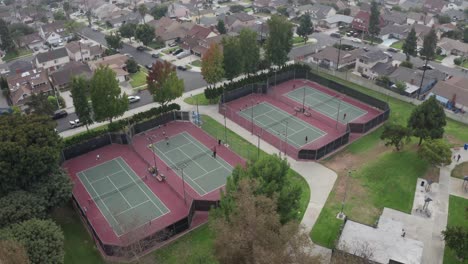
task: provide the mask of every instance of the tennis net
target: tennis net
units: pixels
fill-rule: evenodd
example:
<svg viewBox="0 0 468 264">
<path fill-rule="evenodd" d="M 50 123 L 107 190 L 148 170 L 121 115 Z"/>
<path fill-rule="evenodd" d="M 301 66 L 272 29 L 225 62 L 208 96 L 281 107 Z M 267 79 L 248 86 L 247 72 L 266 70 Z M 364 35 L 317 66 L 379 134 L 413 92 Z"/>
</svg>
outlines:
<svg viewBox="0 0 468 264">
<path fill-rule="evenodd" d="M 176 163 L 172 163 L 172 165 L 167 168 L 170 169 L 168 168 L 174 169 L 179 169 L 184 167 L 189 163 L 194 161 L 202 157 L 209 155 L 211 155 L 213 151 L 211 150 L 207 150 L 199 153 L 198 154 L 188 158 L 188 159 Z"/>
<path fill-rule="evenodd" d="M 92 200 L 96 202 L 100 200 L 102 200 L 114 194 L 122 191 L 138 184 L 143 181 L 142 179 L 138 178 L 138 179 L 131 181 L 131 182 L 120 187 L 111 191 L 105 193 L 101 195 L 98 195 L 94 197 L 92 197 Z"/>
</svg>

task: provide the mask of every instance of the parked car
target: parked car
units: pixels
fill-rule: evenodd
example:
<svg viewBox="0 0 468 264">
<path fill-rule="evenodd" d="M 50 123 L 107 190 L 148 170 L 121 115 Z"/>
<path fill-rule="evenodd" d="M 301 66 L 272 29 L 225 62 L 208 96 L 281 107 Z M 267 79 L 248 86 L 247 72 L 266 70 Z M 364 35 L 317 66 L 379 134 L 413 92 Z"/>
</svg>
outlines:
<svg viewBox="0 0 468 264">
<path fill-rule="evenodd" d="M 128 96 L 129 103 L 134 103 L 140 101 L 140 97 L 138 96 Z"/>
<path fill-rule="evenodd" d="M 175 42 L 173 42 L 168 45 L 169 47 L 173 47 L 177 46 L 177 43 Z"/>
<path fill-rule="evenodd" d="M 186 57 L 190 55 L 191 54 L 190 51 L 184 51 L 176 55 L 177 60 L 178 59 L 181 59 Z"/>
<path fill-rule="evenodd" d="M 159 53 L 153 53 L 151 56 L 154 58 L 159 58 Z"/>
<path fill-rule="evenodd" d="M 369 50 L 369 49 L 370 48 L 366 47 L 361 48 L 366 52 L 370 51 Z"/>
<path fill-rule="evenodd" d="M 129 58 L 133 58 L 133 56 L 131 54 L 127 53 L 123 54 Z"/>
<path fill-rule="evenodd" d="M 71 128 L 73 128 L 80 127 L 82 124 L 79 119 L 74 119 L 76 120 L 70 120 L 69 123 Z"/>
<path fill-rule="evenodd" d="M 139 51 L 144 51 L 145 49 L 145 47 L 143 46 L 138 46 L 136 49 Z"/>
<path fill-rule="evenodd" d="M 144 66 L 146 67 L 144 68 L 150 69 L 148 70 L 152 69 L 152 64 L 148 64 Z"/>
<path fill-rule="evenodd" d="M 341 38 L 341 34 L 339 33 L 331 33 L 330 36 L 336 38 Z"/>
<path fill-rule="evenodd" d="M 362 43 L 361 39 L 355 38 L 354 39 L 353 37 L 352 42 L 357 43 Z"/>
<path fill-rule="evenodd" d="M 184 66 L 180 65 L 181 66 L 177 66 L 177 70 L 178 69 L 182 71 L 186 71 L 188 69 Z"/>
<path fill-rule="evenodd" d="M 434 67 L 428 64 L 427 66 L 425 65 L 424 65 L 420 67 L 418 67 L 418 69 L 423 70 L 433 70 L 434 68 Z"/>
<path fill-rule="evenodd" d="M 62 109 L 55 111 L 53 115 L 52 114 L 52 119 L 55 120 L 65 117 L 68 115 L 67 111 L 63 109 Z"/>
<path fill-rule="evenodd" d="M 177 49 L 177 50 L 173 52 L 174 57 L 175 56 L 184 51 L 182 50 L 184 49 Z"/>
<path fill-rule="evenodd" d="M 387 52 L 384 52 L 384 54 L 386 54 L 390 59 L 393 58 L 393 55 Z"/>
<path fill-rule="evenodd" d="M 395 53 L 400 52 L 396 49 L 391 47 L 387 49 L 387 51 Z"/>
</svg>

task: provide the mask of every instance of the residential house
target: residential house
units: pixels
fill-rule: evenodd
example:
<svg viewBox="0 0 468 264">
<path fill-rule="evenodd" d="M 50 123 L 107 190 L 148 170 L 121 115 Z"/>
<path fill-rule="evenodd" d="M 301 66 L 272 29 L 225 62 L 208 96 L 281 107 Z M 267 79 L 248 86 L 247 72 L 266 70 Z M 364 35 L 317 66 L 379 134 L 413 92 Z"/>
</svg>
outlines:
<svg viewBox="0 0 468 264">
<path fill-rule="evenodd" d="M 357 57 L 359 57 L 364 51 L 361 49 L 356 49 L 349 51 L 342 50 L 340 51 L 336 48 L 331 46 L 327 46 L 327 47 L 320 51 L 310 56 L 306 61 L 311 62 L 320 66 L 324 68 L 331 69 L 339 69 L 348 68 L 354 66 L 356 62 Z M 339 60 L 337 59 L 339 55 Z"/>
<path fill-rule="evenodd" d="M 418 9 L 422 9 L 423 3 L 424 3 L 423 0 L 405 0 L 399 5 L 403 10 Z"/>
<path fill-rule="evenodd" d="M 319 21 L 318 25 L 322 27 L 329 28 L 337 28 L 341 26 L 346 26 L 344 27 L 350 26 L 354 18 L 353 17 L 339 14 L 335 14 L 337 15 L 330 16 L 326 18 Z"/>
<path fill-rule="evenodd" d="M 37 54 L 35 60 L 34 60 L 36 68 L 42 68 L 49 71 L 49 72 L 53 72 L 66 63 L 70 61 L 66 48 L 63 47 L 58 49 L 52 50 L 42 53 Z"/>
<path fill-rule="evenodd" d="M 448 9 L 441 14 L 444 15 L 445 15 L 451 18 L 453 22 L 454 21 L 462 21 L 466 19 L 465 16 L 464 11 L 461 9 Z"/>
<path fill-rule="evenodd" d="M 217 35 L 212 29 L 200 26 L 201 25 L 194 25 L 187 33 L 187 34 L 182 41 L 182 42 L 180 46 L 184 49 L 193 53 L 199 56 L 203 55 L 199 52 L 203 49 L 199 47 L 201 42 L 202 41 L 209 38 L 217 36 Z"/>
<path fill-rule="evenodd" d="M 368 32 L 369 27 L 370 13 L 370 12 L 363 11 L 359 11 L 354 18 L 351 25 L 353 29 L 362 32 Z M 384 21 L 381 15 L 379 18 L 379 24 L 381 28 L 384 26 Z"/>
<path fill-rule="evenodd" d="M 267 39 L 269 32 L 268 24 L 266 22 L 256 21 L 254 24 L 246 27 L 242 26 L 236 27 L 234 27 L 230 33 L 234 34 L 235 33 L 240 34 L 241 30 L 245 28 L 248 28 L 253 31 L 257 33 L 257 40 L 261 43 L 265 40 Z"/>
<path fill-rule="evenodd" d="M 10 99 L 13 105 L 21 107 L 23 110 L 27 108 L 26 103 L 28 102 L 28 98 L 33 94 L 47 93 L 49 94 L 53 93 L 53 89 L 51 85 L 47 75 L 46 70 L 42 69 L 35 69 L 11 75 L 6 78 L 9 86 L 10 92 Z"/>
<path fill-rule="evenodd" d="M 468 79 L 463 77 L 455 76 L 445 81 L 439 81 L 434 87 L 429 94 L 429 96 L 435 95 L 437 100 L 447 107 L 447 108 L 455 110 L 454 108 L 460 109 L 464 112 L 468 111 Z"/>
<path fill-rule="evenodd" d="M 65 47 L 67 51 L 68 55 L 72 61 L 84 61 L 93 60 L 100 57 L 103 53 L 105 49 L 100 45 L 96 45 L 92 46 L 90 44 L 79 42 L 81 41 L 73 41 L 66 44 Z"/>
<path fill-rule="evenodd" d="M 404 67 L 399 67 L 391 74 L 389 76 L 390 81 L 394 84 L 398 82 L 402 82 L 406 84 L 405 95 L 412 97 L 417 97 L 420 85 L 422 88 L 419 95 L 423 95 L 430 91 L 438 81 L 444 81 L 447 75 L 437 70 L 427 70 L 424 76 L 423 82 L 421 86 L 421 82 L 423 73 L 424 72 L 420 70 L 416 70 Z"/>
<path fill-rule="evenodd" d="M 385 63 L 389 61 L 389 57 L 385 53 L 380 50 L 375 50 L 377 51 L 370 51 L 365 53 L 361 55 L 356 59 L 355 72 L 356 72 L 360 73 L 362 77 L 363 76 L 372 79 L 378 77 L 373 75 L 373 71 L 371 69 L 378 63 Z"/>
<path fill-rule="evenodd" d="M 39 34 L 45 42 L 46 42 L 52 45 L 57 45 L 67 40 L 69 36 L 65 28 L 64 21 L 57 21 L 52 23 L 46 24 L 39 28 Z"/>
<path fill-rule="evenodd" d="M 190 9 L 185 6 L 180 4 L 174 3 L 173 3 L 168 6 L 167 16 L 173 19 L 190 18 Z"/>
<path fill-rule="evenodd" d="M 93 72 L 97 69 L 102 66 L 104 67 L 107 66 L 114 71 L 116 75 L 116 79 L 120 82 L 123 82 L 129 79 L 128 78 L 129 73 L 127 72 L 126 65 L 128 58 L 126 55 L 118 54 L 114 54 L 114 55 L 103 57 L 97 60 L 88 62 L 88 63 L 90 67 Z"/>
<path fill-rule="evenodd" d="M 224 17 L 224 21 L 227 31 L 232 31 L 233 28 L 240 27 L 250 27 L 256 23 L 256 18 L 253 16 L 249 15 L 245 13 L 235 13 L 231 15 L 229 15 Z"/>
<path fill-rule="evenodd" d="M 386 62 L 377 62 L 369 71 L 368 76 L 371 76 L 372 79 L 375 79 L 381 76 L 388 76 L 395 71 L 398 67 L 398 63 L 390 59 Z"/>
<path fill-rule="evenodd" d="M 407 36 L 411 30 L 412 26 L 410 25 L 406 25 L 390 24 L 381 29 L 381 31 L 379 36 L 382 40 L 391 39 L 396 39 L 401 40 L 406 39 Z"/>
<path fill-rule="evenodd" d="M 442 52 L 441 54 L 444 55 L 454 55 L 459 56 L 468 57 L 468 44 L 460 41 L 444 37 L 438 43 L 438 47 L 440 47 Z"/>
<path fill-rule="evenodd" d="M 382 15 L 381 15 L 384 21 L 385 25 L 402 25 L 407 24 L 407 18 L 406 14 L 402 12 L 390 11 L 386 10 L 388 11 L 383 12 Z"/>
<path fill-rule="evenodd" d="M 114 12 L 118 12 L 122 10 L 117 6 L 115 4 L 109 3 L 105 3 L 94 9 L 92 9 L 93 14 L 101 21 L 105 21 L 111 18 L 112 18 Z"/>
<path fill-rule="evenodd" d="M 296 13 L 298 17 L 299 17 L 305 14 L 310 13 L 313 7 L 313 5 L 311 4 L 304 4 L 306 5 L 301 5 L 294 8 L 294 10 Z"/>
<path fill-rule="evenodd" d="M 436 15 L 441 13 L 444 6 L 444 1 L 436 0 L 425 0 L 423 7 L 423 10 L 426 12 L 431 13 Z"/>
<path fill-rule="evenodd" d="M 317 5 L 313 5 L 311 9 L 308 12 L 311 18 L 311 19 L 314 23 L 318 23 L 321 20 L 323 20 L 335 15 L 336 15 L 336 9 L 328 5 L 315 4 Z"/>
<path fill-rule="evenodd" d="M 50 77 L 52 83 L 55 89 L 62 90 L 68 88 L 74 76 L 81 76 L 86 79 L 90 79 L 93 73 L 88 65 L 82 62 L 72 61 L 62 66 L 59 70 L 52 73 Z"/>
<path fill-rule="evenodd" d="M 192 50 L 194 54 L 199 55 L 197 56 L 203 57 L 206 52 L 212 44 L 219 44 L 219 45 L 222 51 L 222 47 L 221 43 L 224 36 L 220 35 L 219 35 L 217 36 L 216 36 L 201 40 L 197 46 Z"/>
<path fill-rule="evenodd" d="M 32 50 L 37 50 L 41 48 L 44 44 L 44 41 L 39 34 L 40 33 L 34 33 L 26 35 L 25 35 L 19 38 L 19 40 L 18 45 L 23 48 L 28 48 Z"/>
<path fill-rule="evenodd" d="M 442 34 L 447 32 L 457 30 L 457 26 L 452 23 L 445 23 L 447 24 L 443 24 L 437 25 L 437 28 Z"/>
<path fill-rule="evenodd" d="M 12 73 L 19 73 L 29 71 L 34 69 L 34 66 L 32 61 L 25 61 L 20 59 L 13 62 L 9 65 L 9 72 Z"/>
<path fill-rule="evenodd" d="M 348 7 L 349 7 L 348 1 L 334 0 L 333 1 L 327 0 L 313 0 L 311 1 L 315 4 L 319 4 L 328 5 L 332 3 L 336 5 L 337 6 L 339 10 L 344 9 Z"/>
<path fill-rule="evenodd" d="M 429 26 L 429 27 L 433 25 L 435 22 L 434 16 L 431 14 L 426 14 L 420 13 L 410 12 L 408 13 L 407 14 L 407 21 L 406 23 L 411 25 L 414 24 L 419 24 Z"/>
<path fill-rule="evenodd" d="M 139 24 L 143 22 L 143 18 L 140 14 L 139 12 L 134 12 L 126 10 L 122 10 L 121 12 L 120 10 L 120 15 L 115 15 L 107 20 L 114 28 L 118 28 L 124 24 L 127 23 Z M 152 17 L 147 17 L 145 14 L 145 21 L 149 21 L 152 20 Z"/>
<path fill-rule="evenodd" d="M 178 42 L 182 40 L 187 34 L 194 25 L 193 23 L 189 22 L 184 22 L 182 23 L 178 21 L 171 19 L 167 17 L 163 17 L 158 20 L 153 20 L 147 23 L 155 28 L 155 34 L 156 38 L 164 42 L 166 46 L 174 42 Z"/>
</svg>

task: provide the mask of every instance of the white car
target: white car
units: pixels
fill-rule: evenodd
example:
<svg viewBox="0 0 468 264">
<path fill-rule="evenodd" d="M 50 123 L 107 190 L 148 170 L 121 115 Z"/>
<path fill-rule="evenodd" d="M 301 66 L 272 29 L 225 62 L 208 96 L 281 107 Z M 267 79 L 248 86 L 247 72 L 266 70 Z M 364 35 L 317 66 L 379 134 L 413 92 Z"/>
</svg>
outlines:
<svg viewBox="0 0 468 264">
<path fill-rule="evenodd" d="M 81 127 L 80 126 L 82 125 L 79 119 L 74 119 L 76 120 L 70 120 L 69 123 L 71 128 Z"/>
<path fill-rule="evenodd" d="M 140 101 L 140 97 L 138 96 L 128 96 L 129 103 L 134 103 Z"/>
<path fill-rule="evenodd" d="M 355 38 L 354 39 L 353 37 L 352 42 L 358 43 L 362 43 L 361 39 Z"/>
</svg>

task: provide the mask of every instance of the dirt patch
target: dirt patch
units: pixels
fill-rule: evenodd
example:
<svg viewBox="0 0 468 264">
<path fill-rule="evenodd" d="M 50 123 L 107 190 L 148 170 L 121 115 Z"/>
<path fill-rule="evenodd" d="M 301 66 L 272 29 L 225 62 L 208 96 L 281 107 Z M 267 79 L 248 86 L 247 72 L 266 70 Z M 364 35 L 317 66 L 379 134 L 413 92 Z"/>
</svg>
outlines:
<svg viewBox="0 0 468 264">
<path fill-rule="evenodd" d="M 428 169 L 426 173 L 422 178 L 427 179 L 425 180 L 430 180 L 437 183 L 439 182 L 440 170 L 439 168 L 432 168 L 432 167 Z"/>
<path fill-rule="evenodd" d="M 449 143 L 450 144 L 453 146 L 459 146 L 463 145 L 464 142 L 453 136 L 448 134 L 445 134 L 444 137 Z"/>
<path fill-rule="evenodd" d="M 459 164 L 452 170 L 451 176 L 454 177 L 458 178 L 463 179 L 464 176 L 468 175 L 468 162 L 464 162 Z"/>
</svg>

